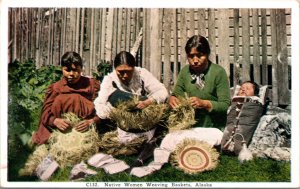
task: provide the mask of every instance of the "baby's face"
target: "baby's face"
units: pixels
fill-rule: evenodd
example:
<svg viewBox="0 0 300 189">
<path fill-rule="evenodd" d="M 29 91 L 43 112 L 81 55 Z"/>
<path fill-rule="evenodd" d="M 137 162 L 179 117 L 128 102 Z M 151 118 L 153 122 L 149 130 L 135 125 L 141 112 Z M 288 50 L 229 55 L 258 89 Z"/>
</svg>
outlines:
<svg viewBox="0 0 300 189">
<path fill-rule="evenodd" d="M 238 93 L 238 96 L 254 96 L 254 85 L 251 83 L 245 83 L 243 84 L 242 84 Z"/>
</svg>

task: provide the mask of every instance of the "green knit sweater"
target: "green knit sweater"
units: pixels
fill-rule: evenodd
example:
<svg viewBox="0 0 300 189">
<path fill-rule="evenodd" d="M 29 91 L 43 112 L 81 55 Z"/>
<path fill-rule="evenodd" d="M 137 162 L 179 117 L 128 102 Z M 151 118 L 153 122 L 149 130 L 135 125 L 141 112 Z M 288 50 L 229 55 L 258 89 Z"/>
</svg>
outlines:
<svg viewBox="0 0 300 189">
<path fill-rule="evenodd" d="M 196 109 L 195 117 L 197 122 L 194 126 L 201 127 L 209 127 L 224 128 L 226 124 L 226 118 L 227 110 L 230 104 L 230 91 L 228 79 L 227 75 L 224 69 L 220 66 L 216 64 L 209 62 L 208 68 L 204 74 L 205 86 L 201 89 L 197 87 L 191 76 L 189 65 L 183 67 L 180 72 L 174 89 L 172 93 L 173 96 L 184 96 L 185 91 L 189 97 L 197 97 L 204 100 L 208 100 L 212 103 L 212 108 L 210 112 L 204 109 Z"/>
</svg>

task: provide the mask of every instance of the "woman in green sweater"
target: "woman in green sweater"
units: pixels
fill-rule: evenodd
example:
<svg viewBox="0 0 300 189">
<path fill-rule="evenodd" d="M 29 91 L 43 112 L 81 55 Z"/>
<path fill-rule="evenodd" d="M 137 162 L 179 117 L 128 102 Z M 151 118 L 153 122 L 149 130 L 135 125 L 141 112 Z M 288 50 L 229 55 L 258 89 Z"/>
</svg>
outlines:
<svg viewBox="0 0 300 189">
<path fill-rule="evenodd" d="M 195 109 L 196 127 L 207 127 L 224 128 L 226 124 L 226 116 L 227 110 L 230 104 L 230 89 L 227 75 L 224 69 L 220 66 L 211 62 L 209 59 L 210 51 L 210 47 L 206 38 L 200 35 L 195 35 L 187 41 L 185 48 L 189 64 L 183 67 L 180 72 L 174 89 L 169 99 L 169 104 L 172 109 L 179 104 L 179 100 L 177 97 L 181 96 L 183 97 L 187 94 L 192 105 Z"/>
</svg>

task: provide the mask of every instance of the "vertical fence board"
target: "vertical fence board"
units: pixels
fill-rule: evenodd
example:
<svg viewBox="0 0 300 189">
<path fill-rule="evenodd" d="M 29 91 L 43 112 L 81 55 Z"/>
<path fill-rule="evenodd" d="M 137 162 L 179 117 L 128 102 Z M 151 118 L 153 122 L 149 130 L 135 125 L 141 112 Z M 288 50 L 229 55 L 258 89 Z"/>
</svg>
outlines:
<svg viewBox="0 0 300 189">
<path fill-rule="evenodd" d="M 54 14 L 53 33 L 53 48 L 52 63 L 49 64 L 58 65 L 59 61 L 60 53 L 59 55 L 60 47 L 59 43 L 60 35 L 59 37 L 60 31 L 59 21 L 60 15 L 60 11 L 57 9 L 56 9 Z"/>
<path fill-rule="evenodd" d="M 126 23 L 127 19 L 126 18 L 127 13 L 125 9 L 122 9 L 122 30 L 121 28 L 122 33 L 121 46 L 122 50 L 126 50 L 126 28 L 127 30 Z"/>
<path fill-rule="evenodd" d="M 84 38 L 83 40 L 84 36 L 84 31 L 85 23 L 84 25 L 85 21 L 85 8 L 82 8 L 81 11 L 81 17 L 80 32 L 80 37 L 81 35 L 80 40 L 79 54 L 82 56 L 83 55 L 84 41 L 83 43 Z"/>
<path fill-rule="evenodd" d="M 144 67 L 149 70 L 149 69 L 146 65 L 147 59 L 146 55 L 147 56 L 146 52 L 147 46 L 147 39 L 149 31 L 149 29 L 147 23 L 147 13 L 148 9 L 143 9 L 143 32 L 142 49 L 142 58 L 143 56 L 142 64 L 140 66 Z"/>
<path fill-rule="evenodd" d="M 177 13 L 177 9 L 173 9 L 173 25 L 172 23 L 174 34 L 173 38 L 174 48 L 174 54 L 173 71 L 173 82 L 174 84 L 176 80 L 177 82 L 178 68 L 178 30 Z"/>
<path fill-rule="evenodd" d="M 101 59 L 101 33 L 103 32 L 102 29 L 103 20 L 102 19 L 102 13 L 103 9 L 102 8 L 98 8 L 100 9 L 97 9 L 98 13 L 98 21 L 96 20 L 98 23 L 98 29 L 97 34 L 98 32 L 97 41 L 97 56 L 96 54 L 97 59 L 98 63 L 97 61 L 98 64 Z"/>
<path fill-rule="evenodd" d="M 126 28 L 125 37 L 126 35 L 125 40 L 126 40 L 125 45 L 126 46 L 125 49 L 127 51 L 131 50 L 130 49 L 130 39 L 131 41 L 130 34 L 130 30 L 131 22 L 130 15 L 131 11 L 130 9 L 126 9 L 126 25 L 125 23 Z"/>
<path fill-rule="evenodd" d="M 100 50 L 101 54 L 100 59 L 102 60 L 106 60 L 105 57 L 105 52 L 106 36 L 105 38 L 106 34 L 106 22 L 107 24 L 106 20 L 107 14 L 105 7 L 103 10 L 102 8 L 102 18 L 101 22 L 102 20 L 101 39 L 101 44 L 100 42 L 101 46 L 100 44 L 101 48 L 100 46 L 101 52 Z"/>
<path fill-rule="evenodd" d="M 250 80 L 250 33 L 249 22 L 250 24 L 249 17 L 249 9 L 241 9 L 242 25 L 242 42 L 243 46 L 242 51 L 242 58 L 243 56 L 242 63 L 242 81 L 245 81 Z"/>
<path fill-rule="evenodd" d="M 180 60 L 181 68 L 183 68 L 186 64 L 186 60 L 185 45 L 187 38 L 187 34 L 186 17 L 186 11 L 185 9 L 181 9 L 180 24 L 180 44 L 181 48 L 180 49 Z"/>
<path fill-rule="evenodd" d="M 260 72 L 260 52 L 259 45 L 260 47 L 259 40 L 259 24 L 258 13 L 258 9 L 252 9 L 252 17 L 253 23 L 252 21 L 253 37 L 253 78 L 255 82 L 260 83 L 261 83 Z"/>
<path fill-rule="evenodd" d="M 37 22 L 36 29 L 37 27 L 36 45 L 35 43 L 36 49 L 35 55 L 36 65 L 38 69 L 40 66 L 40 47 L 41 49 L 40 45 L 41 27 L 42 20 L 41 17 L 41 10 L 42 9 L 38 8 L 37 15 Z"/>
<path fill-rule="evenodd" d="M 92 40 L 92 32 L 93 28 L 92 23 L 92 19 L 93 9 L 91 8 L 87 8 L 85 12 L 86 17 L 85 18 L 85 26 L 86 30 L 84 33 L 84 39 L 85 37 L 83 48 L 83 52 L 82 56 L 84 64 L 83 63 L 84 67 L 83 71 L 85 75 L 90 75 L 90 71 L 91 67 L 90 68 L 91 62 L 91 55 L 92 49 L 91 49 L 93 41 Z"/>
<path fill-rule="evenodd" d="M 240 54 L 239 49 L 239 35 L 240 37 L 239 30 L 239 9 L 234 9 L 234 18 L 233 22 L 234 32 L 234 66 L 233 77 L 234 75 L 233 84 L 234 86 L 238 84 L 240 84 L 240 72 L 239 57 Z"/>
<path fill-rule="evenodd" d="M 210 46 L 211 50 L 210 59 L 213 63 L 216 63 L 216 39 L 215 22 L 215 10 L 213 9 L 208 9 L 208 39 Z"/>
<path fill-rule="evenodd" d="M 45 14 L 45 10 L 42 10 L 41 13 L 42 22 L 41 23 L 41 27 L 40 44 L 40 66 L 44 66 L 45 64 L 45 50 L 44 52 L 45 48 L 45 44 L 47 40 L 46 39 L 45 34 L 47 31 L 47 27 L 45 21 L 46 21 Z"/>
<path fill-rule="evenodd" d="M 63 8 L 62 11 L 62 25 L 61 40 L 61 54 L 60 52 L 61 56 L 65 51 L 66 34 L 66 30 L 67 24 L 66 19 L 67 21 L 67 12 L 66 8 Z M 81 52 L 80 54 L 82 54 Z"/>
<path fill-rule="evenodd" d="M 95 10 L 93 7 L 91 10 L 91 16 L 90 23 L 91 27 L 90 34 L 90 48 L 89 59 L 88 66 L 89 64 L 89 69 L 86 70 L 86 74 L 90 76 L 92 76 L 92 72 L 95 68 L 94 64 L 95 60 Z"/>
<path fill-rule="evenodd" d="M 49 13 L 48 28 L 48 37 L 47 54 L 47 63 L 45 64 L 50 65 L 51 62 L 52 64 L 52 53 L 53 45 L 52 41 L 53 37 L 53 27 L 54 19 L 53 21 L 54 17 L 54 10 L 53 8 L 49 9 Z"/>
<path fill-rule="evenodd" d="M 165 47 L 164 53 L 163 72 L 163 82 L 167 89 L 170 90 L 170 85 L 171 75 L 170 71 L 171 69 L 171 64 L 170 60 L 171 54 L 171 45 L 170 47 L 171 41 L 171 37 L 170 32 L 171 34 L 171 29 L 172 13 L 172 9 L 164 9 L 164 24 L 163 28 L 165 33 L 164 39 Z"/>
<path fill-rule="evenodd" d="M 278 82 L 277 65 L 277 54 L 278 54 L 276 45 L 277 39 L 277 29 L 276 25 L 277 25 L 276 13 L 276 9 L 272 10 L 271 11 L 271 31 L 272 51 L 272 100 L 274 105 L 278 105 Z"/>
<path fill-rule="evenodd" d="M 230 75 L 229 52 L 228 43 L 229 45 L 229 27 L 228 29 L 229 21 L 229 13 L 227 9 L 219 9 L 218 12 L 218 35 L 219 41 L 218 52 L 219 61 L 218 63 L 224 68 L 228 76 Z"/>
<path fill-rule="evenodd" d="M 206 31 L 205 16 L 205 9 L 198 9 L 198 34 L 204 36 L 208 37 L 206 35 Z"/>
<path fill-rule="evenodd" d="M 107 61 L 111 61 L 112 59 L 112 43 L 113 27 L 112 29 L 113 25 L 113 15 L 114 11 L 113 8 L 109 8 L 108 14 L 107 27 L 106 29 L 107 33 L 105 46 L 106 54 L 105 58 Z"/>
<path fill-rule="evenodd" d="M 81 12 L 81 8 L 76 8 L 76 21 L 75 36 L 75 46 L 74 50 L 78 52 L 79 52 L 79 48 L 80 42 L 79 43 L 80 37 L 79 39 L 80 33 L 80 27 L 81 29 L 80 25 L 81 27 L 80 20 Z"/>
<path fill-rule="evenodd" d="M 19 15 L 19 19 L 21 24 L 19 26 L 20 29 L 19 30 L 20 35 L 19 44 L 19 48 L 18 52 L 19 52 L 20 61 L 23 61 L 23 59 L 24 45 L 21 43 L 24 41 L 23 28 L 24 21 L 23 20 L 23 8 L 20 8 Z"/>
<path fill-rule="evenodd" d="M 28 45 L 27 52 L 28 50 L 27 55 L 27 59 L 30 58 L 31 60 L 32 56 L 32 33 L 33 35 L 34 31 L 32 31 L 32 20 L 33 16 L 32 15 L 33 9 L 28 9 L 27 16 L 27 27 L 28 25 L 27 32 L 27 37 Z"/>
<path fill-rule="evenodd" d="M 148 49 L 151 49 L 150 58 L 150 71 L 155 77 L 159 79 L 160 78 L 160 74 L 161 56 L 161 52 L 159 47 L 160 41 L 160 37 L 159 39 L 160 33 L 160 29 L 161 31 L 159 19 L 160 19 L 160 9 L 156 8 L 157 9 L 151 9 L 150 12 L 150 18 L 151 18 L 149 22 L 150 28 L 150 32 L 151 40 L 149 41 L 150 43 L 150 48 Z"/>
<path fill-rule="evenodd" d="M 17 58 L 17 39 L 18 41 L 17 34 L 18 30 L 17 27 L 18 23 L 17 25 L 18 22 L 17 17 L 17 11 L 18 13 L 17 9 L 14 8 L 12 11 L 15 18 L 16 19 L 12 19 L 13 29 L 13 52 L 12 61 L 16 60 Z"/>
<path fill-rule="evenodd" d="M 131 33 L 132 37 L 130 49 L 132 48 L 135 42 L 134 40 L 137 38 L 138 32 L 136 26 L 136 17 L 137 11 L 135 7 L 133 10 L 132 8 L 132 14 L 131 23 L 132 31 Z"/>
<path fill-rule="evenodd" d="M 277 36 L 276 41 L 277 53 L 277 78 L 279 82 L 278 83 L 278 92 L 279 104 L 286 104 L 286 105 L 290 103 L 290 96 L 288 86 L 288 69 L 287 48 L 286 27 L 285 9 L 277 9 L 276 12 L 276 28 Z"/>
<path fill-rule="evenodd" d="M 118 11 L 118 16 L 117 31 L 117 52 L 120 52 L 122 48 L 121 49 L 122 43 L 121 43 L 122 41 L 122 31 L 123 23 L 122 21 L 123 15 L 122 11 L 123 12 L 122 8 L 119 8 Z"/>
<path fill-rule="evenodd" d="M 112 31 L 113 29 L 112 33 L 113 31 L 112 42 L 112 60 L 113 60 L 118 52 L 117 50 L 118 46 L 117 40 L 118 30 L 118 10 L 115 8 L 114 7 L 113 14 L 113 26 Z"/>
<path fill-rule="evenodd" d="M 262 49 L 261 53 L 262 61 L 261 63 L 262 69 L 261 68 L 262 74 L 262 85 L 264 85 L 268 84 L 267 77 L 268 76 L 267 73 L 267 24 L 266 13 L 266 9 L 261 9 L 261 42 L 262 40 L 261 49 Z"/>
<path fill-rule="evenodd" d="M 189 23 L 189 29 L 188 27 L 189 31 L 188 36 L 189 38 L 195 34 L 195 24 L 194 17 L 195 17 L 194 13 L 194 9 L 188 9 L 189 11 L 189 21 L 190 25 Z"/>
</svg>

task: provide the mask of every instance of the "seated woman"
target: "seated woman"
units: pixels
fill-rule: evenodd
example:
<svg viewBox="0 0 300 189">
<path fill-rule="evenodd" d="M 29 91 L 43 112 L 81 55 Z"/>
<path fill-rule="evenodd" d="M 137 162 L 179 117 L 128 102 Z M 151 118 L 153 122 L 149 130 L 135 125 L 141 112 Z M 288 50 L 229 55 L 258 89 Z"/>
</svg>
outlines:
<svg viewBox="0 0 300 189">
<path fill-rule="evenodd" d="M 254 132 L 259 122 L 260 118 L 263 114 L 264 108 L 264 99 L 261 98 L 259 93 L 260 89 L 259 85 L 251 81 L 247 81 L 242 83 L 242 84 L 238 90 L 237 94 L 234 95 L 232 99 L 232 103 L 228 111 L 226 127 L 225 126 L 224 134 L 222 139 L 221 146 L 223 152 L 234 152 L 237 156 L 242 148 L 243 144 L 249 145 Z"/>
<path fill-rule="evenodd" d="M 164 85 L 160 82 L 148 71 L 144 68 L 136 67 L 136 62 L 134 57 L 129 52 L 123 51 L 116 55 L 113 66 L 114 70 L 113 72 L 104 77 L 103 81 L 101 84 L 101 90 L 98 96 L 94 102 L 96 110 L 97 115 L 102 119 L 100 120 L 110 119 L 109 115 L 119 102 L 129 100 L 134 96 L 138 96 L 140 99 L 137 104 L 135 108 L 141 110 L 147 107 L 152 104 L 157 103 L 164 103 L 168 96 L 168 92 Z M 126 143 L 131 141 L 141 136 L 146 136 L 150 141 L 153 136 L 156 128 L 154 128 L 149 131 L 141 132 L 142 131 L 133 132 L 129 132 L 122 129 L 118 127 L 117 130 L 119 142 Z"/>
<path fill-rule="evenodd" d="M 226 123 L 226 112 L 230 104 L 230 89 L 227 75 L 223 67 L 217 64 L 212 63 L 209 59 L 210 53 L 210 48 L 209 43 L 206 38 L 200 35 L 195 35 L 188 40 L 185 47 L 187 58 L 189 65 L 184 66 L 180 71 L 176 84 L 169 99 L 169 104 L 171 108 L 174 108 L 180 104 L 179 97 L 185 97 L 185 93 L 189 98 L 191 104 L 195 109 L 195 118 L 197 122 L 194 126 L 199 127 L 203 127 L 224 128 Z"/>
<path fill-rule="evenodd" d="M 96 97 L 97 97 L 100 86 L 99 81 L 94 79 L 85 77 L 81 75 L 83 65 L 82 64 L 82 59 L 78 53 L 74 52 L 67 52 L 61 57 L 61 61 L 60 63 L 62 67 L 63 78 L 59 81 L 50 85 L 47 89 L 43 106 L 38 130 L 33 134 L 32 141 L 36 144 L 42 144 L 46 142 L 50 136 L 51 131 L 54 127 L 64 132 L 71 126 L 60 116 L 64 113 L 71 112 L 84 119 L 74 127 L 77 131 L 82 132 L 88 130 L 89 126 L 94 123 L 99 123 L 100 119 L 96 114 L 93 102 Z"/>
</svg>

